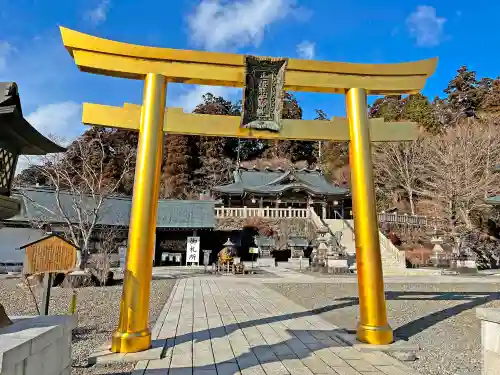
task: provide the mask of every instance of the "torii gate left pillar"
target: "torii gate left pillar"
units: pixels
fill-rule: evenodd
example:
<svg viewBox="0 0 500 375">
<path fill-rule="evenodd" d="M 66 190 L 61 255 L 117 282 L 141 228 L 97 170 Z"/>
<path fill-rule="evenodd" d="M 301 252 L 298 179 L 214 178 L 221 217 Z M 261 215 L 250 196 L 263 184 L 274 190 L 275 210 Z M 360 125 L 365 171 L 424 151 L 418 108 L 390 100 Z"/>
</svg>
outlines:
<svg viewBox="0 0 500 375">
<path fill-rule="evenodd" d="M 156 222 L 161 155 L 162 131 L 169 133 L 207 135 L 250 138 L 350 141 L 355 233 L 360 313 L 357 337 L 364 342 L 374 344 L 387 344 L 393 341 L 392 329 L 388 325 L 384 292 L 370 150 L 370 141 L 401 141 L 414 139 L 419 135 L 415 125 L 407 123 L 386 123 L 382 120 L 367 120 L 367 95 L 405 94 L 419 92 L 435 69 L 437 59 L 409 63 L 380 65 L 339 63 L 289 59 L 284 88 L 289 90 L 346 94 L 348 119 L 332 119 L 328 125 L 319 121 L 284 120 L 282 130 L 278 133 L 241 128 L 239 117 L 184 114 L 181 110 L 164 108 L 167 81 L 211 85 L 242 87 L 244 83 L 244 56 L 240 55 L 178 50 L 138 46 L 106 40 L 61 28 L 64 44 L 82 71 L 124 78 L 140 79 L 145 81 L 142 107 L 126 104 L 123 108 L 84 104 L 83 123 L 115 127 L 139 131 L 139 140 L 127 255 L 127 262 L 120 311 L 119 325 L 112 337 L 112 351 L 128 353 L 148 349 L 152 343 L 148 324 L 150 284 L 152 272 L 153 242 Z"/>
</svg>

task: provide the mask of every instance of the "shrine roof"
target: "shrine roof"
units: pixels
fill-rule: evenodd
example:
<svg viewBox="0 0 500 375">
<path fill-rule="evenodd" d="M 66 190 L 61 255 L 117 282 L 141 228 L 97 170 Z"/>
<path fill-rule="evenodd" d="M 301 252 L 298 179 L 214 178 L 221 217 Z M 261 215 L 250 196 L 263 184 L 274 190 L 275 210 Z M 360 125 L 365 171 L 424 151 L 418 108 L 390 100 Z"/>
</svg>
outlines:
<svg viewBox="0 0 500 375">
<path fill-rule="evenodd" d="M 61 147 L 44 136 L 40 133 L 23 117 L 17 83 L 11 82 L 0 82 L 0 147 L 26 155 L 43 155 L 49 153 L 64 152 L 65 148 Z"/>
<path fill-rule="evenodd" d="M 307 191 L 314 195 L 330 195 L 334 196 L 343 195 L 349 195 L 349 190 L 335 185 L 328 182 L 320 170 L 314 169 L 292 169 L 288 170 L 267 168 L 260 170 L 256 168 L 250 169 L 244 168 L 240 168 L 233 172 L 234 183 L 226 185 L 216 186 L 212 188 L 213 191 L 233 195 L 241 195 L 245 193 L 264 194 L 278 194 L 288 190 L 300 190 Z"/>
<path fill-rule="evenodd" d="M 271 237 L 263 236 L 256 236 L 255 239 L 255 244 L 259 247 L 274 247 L 275 245 L 275 239 Z"/>
<path fill-rule="evenodd" d="M 500 205 L 500 196 L 491 196 L 486 199 L 486 203 L 490 205 L 496 205 L 496 206 Z"/>
<path fill-rule="evenodd" d="M 210 229 L 215 227 L 214 210 L 215 201 L 159 200 L 157 219 L 157 228 L 200 229 Z M 12 193 L 21 203 L 21 213 L 13 217 L 10 221 L 53 223 L 59 223 L 64 222 L 57 207 L 56 196 L 54 190 L 43 188 L 24 188 Z M 131 208 L 131 197 L 124 197 L 110 197 L 104 199 L 96 225 L 129 227 Z M 64 214 L 74 223 L 78 223 L 77 213 L 73 208 L 73 204 L 82 202 L 79 197 L 76 201 L 70 192 L 61 192 L 59 197 Z M 95 201 L 90 196 L 85 204 L 86 211 L 91 211 Z"/>
<path fill-rule="evenodd" d="M 287 242 L 288 246 L 293 247 L 298 247 L 307 248 L 310 244 L 310 243 L 306 238 L 297 236 L 290 236 Z"/>
</svg>

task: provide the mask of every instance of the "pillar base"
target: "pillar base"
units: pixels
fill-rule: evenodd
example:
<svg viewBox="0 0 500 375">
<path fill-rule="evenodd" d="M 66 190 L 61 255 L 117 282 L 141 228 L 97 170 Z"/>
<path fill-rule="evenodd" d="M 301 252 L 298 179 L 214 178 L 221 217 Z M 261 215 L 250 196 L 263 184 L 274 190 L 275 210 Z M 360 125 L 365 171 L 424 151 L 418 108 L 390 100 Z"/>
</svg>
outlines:
<svg viewBox="0 0 500 375">
<path fill-rule="evenodd" d="M 369 326 L 358 324 L 357 331 L 357 339 L 364 343 L 376 345 L 385 345 L 393 343 L 394 340 L 393 335 L 393 330 L 389 325 L 385 326 Z"/>
<path fill-rule="evenodd" d="M 117 353 L 133 353 L 142 351 L 146 350 L 150 348 L 152 343 L 151 333 L 149 329 L 144 330 L 146 331 L 134 332 L 126 332 L 114 331 L 112 335 L 111 346 L 111 351 Z"/>
</svg>

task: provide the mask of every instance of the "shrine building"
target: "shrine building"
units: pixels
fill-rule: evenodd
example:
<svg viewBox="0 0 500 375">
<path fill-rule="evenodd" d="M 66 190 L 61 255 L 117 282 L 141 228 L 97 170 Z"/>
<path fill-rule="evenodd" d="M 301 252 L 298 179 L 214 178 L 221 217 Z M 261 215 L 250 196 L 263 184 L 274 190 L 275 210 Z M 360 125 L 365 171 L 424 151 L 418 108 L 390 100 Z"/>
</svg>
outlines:
<svg viewBox="0 0 500 375">
<path fill-rule="evenodd" d="M 211 189 L 214 197 L 218 198 L 223 206 L 230 208 L 234 207 L 286 209 L 286 208 L 299 209 L 313 208 L 317 215 L 324 219 L 333 218 L 352 218 L 352 203 L 349 189 L 335 185 L 327 181 L 320 169 L 270 168 L 240 168 L 233 172 L 234 183 L 216 186 Z"/>
</svg>

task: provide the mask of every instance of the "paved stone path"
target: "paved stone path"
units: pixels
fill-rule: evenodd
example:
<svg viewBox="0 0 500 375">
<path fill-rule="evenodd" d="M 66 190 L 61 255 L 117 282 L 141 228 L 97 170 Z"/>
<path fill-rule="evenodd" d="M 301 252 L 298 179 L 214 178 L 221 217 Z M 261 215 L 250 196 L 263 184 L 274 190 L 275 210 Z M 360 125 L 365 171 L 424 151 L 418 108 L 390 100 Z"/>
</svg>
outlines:
<svg viewBox="0 0 500 375">
<path fill-rule="evenodd" d="M 222 277 L 218 278 L 194 278 L 179 280 L 152 332 L 155 343 L 164 345 L 165 357 L 159 360 L 139 361 L 133 375 L 230 375 L 234 374 L 253 375 L 301 375 L 324 374 L 356 375 L 363 374 L 409 375 L 416 374 L 413 370 L 382 352 L 365 353 L 344 345 L 336 334 L 338 328 L 311 312 L 299 306 L 256 281 L 251 282 Z"/>
</svg>

